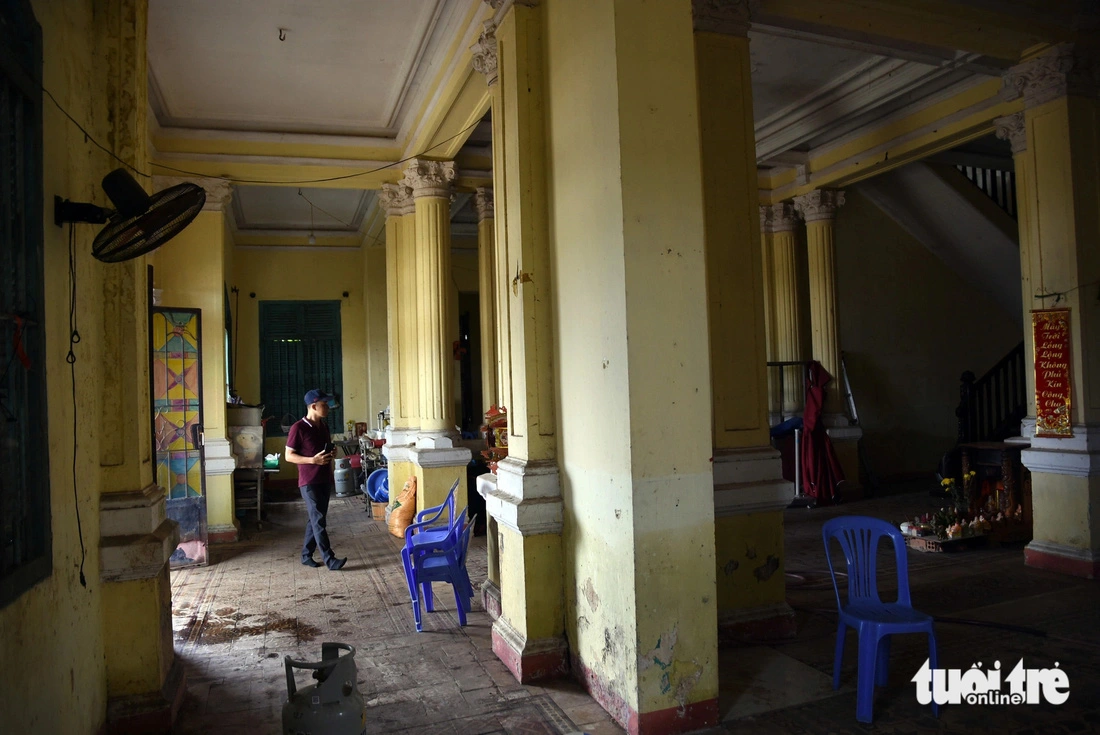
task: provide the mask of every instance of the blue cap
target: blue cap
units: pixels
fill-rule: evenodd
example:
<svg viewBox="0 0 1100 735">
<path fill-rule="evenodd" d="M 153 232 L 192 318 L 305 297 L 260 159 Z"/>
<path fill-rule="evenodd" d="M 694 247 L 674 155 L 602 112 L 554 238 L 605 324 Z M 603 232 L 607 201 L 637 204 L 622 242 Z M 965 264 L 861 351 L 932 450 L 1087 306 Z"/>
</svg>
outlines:
<svg viewBox="0 0 1100 735">
<path fill-rule="evenodd" d="M 314 389 L 306 392 L 304 399 L 307 406 L 314 403 L 331 401 L 333 396 L 319 389 Z"/>
</svg>

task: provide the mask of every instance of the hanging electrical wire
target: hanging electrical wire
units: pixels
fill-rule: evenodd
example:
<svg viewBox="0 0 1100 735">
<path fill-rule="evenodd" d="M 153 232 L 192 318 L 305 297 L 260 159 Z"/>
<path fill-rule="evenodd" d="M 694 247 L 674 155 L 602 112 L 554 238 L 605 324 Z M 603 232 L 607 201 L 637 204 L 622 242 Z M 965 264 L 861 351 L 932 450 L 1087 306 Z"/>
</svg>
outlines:
<svg viewBox="0 0 1100 735">
<path fill-rule="evenodd" d="M 80 513 L 80 502 L 77 481 L 78 423 L 78 411 L 75 373 L 77 358 L 74 347 L 81 342 L 81 337 L 77 327 L 77 276 L 74 223 L 69 222 L 68 252 L 69 282 L 70 287 L 69 298 L 69 326 L 70 346 L 65 360 L 70 365 L 72 421 L 72 479 L 78 535 L 81 552 L 81 560 L 79 570 L 79 580 L 82 587 L 88 587 L 84 571 L 86 556 L 86 548 L 84 543 Z"/>
</svg>

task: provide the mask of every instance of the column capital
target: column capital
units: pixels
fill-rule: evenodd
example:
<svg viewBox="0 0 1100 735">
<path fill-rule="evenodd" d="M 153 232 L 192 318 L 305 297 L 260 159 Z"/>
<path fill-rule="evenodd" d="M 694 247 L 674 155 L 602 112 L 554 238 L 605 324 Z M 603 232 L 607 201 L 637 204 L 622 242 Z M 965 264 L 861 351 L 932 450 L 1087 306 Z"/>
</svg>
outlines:
<svg viewBox="0 0 1100 735">
<path fill-rule="evenodd" d="M 695 32 L 706 32 L 734 36 L 746 37 L 750 26 L 750 14 L 759 0 L 692 0 L 694 27 Z"/>
<path fill-rule="evenodd" d="M 202 211 L 219 211 L 223 212 L 228 208 L 232 195 L 231 183 L 224 179 L 201 177 L 187 177 L 153 176 L 153 187 L 156 192 L 183 183 L 192 183 L 203 187 L 206 193 L 206 200 Z"/>
<path fill-rule="evenodd" d="M 760 205 L 759 208 L 760 227 L 762 231 L 771 232 L 769 228 L 771 220 L 771 213 L 770 206 L 766 205 Z"/>
<path fill-rule="evenodd" d="M 837 209 L 845 203 L 845 195 L 843 191 L 839 190 L 818 189 L 793 198 L 793 206 L 807 223 L 824 220 L 831 220 L 835 219 Z"/>
<path fill-rule="evenodd" d="M 475 191 L 475 199 L 479 222 L 486 219 L 494 219 L 494 204 L 493 189 L 490 187 L 477 187 Z"/>
<path fill-rule="evenodd" d="M 995 119 L 996 138 L 1010 142 L 1013 155 L 1027 151 L 1027 145 L 1025 120 L 1023 111 Z"/>
<path fill-rule="evenodd" d="M 436 161 L 414 158 L 409 163 L 405 170 L 404 177 L 401 183 L 411 188 L 413 198 L 418 199 L 424 197 L 450 198 L 452 183 L 456 177 L 456 169 L 453 161 Z"/>
<path fill-rule="evenodd" d="M 767 226 L 767 231 L 772 233 L 781 232 L 790 232 L 794 230 L 798 223 L 798 214 L 793 203 L 789 202 L 782 202 L 768 207 L 770 214 Z"/>
<path fill-rule="evenodd" d="M 414 206 L 411 188 L 403 183 L 395 184 L 387 183 L 382 186 L 379 196 L 380 207 L 385 211 L 387 217 L 395 217 L 408 213 L 409 207 Z"/>
<path fill-rule="evenodd" d="M 1100 56 L 1097 47 L 1066 43 L 1056 45 L 1048 52 L 1009 69 L 1003 77 L 1002 97 L 1009 99 L 1023 98 L 1027 109 L 1067 95 L 1082 96 L 1095 98 L 1100 96 Z"/>
<path fill-rule="evenodd" d="M 476 43 L 471 47 L 472 55 L 471 64 L 475 71 L 484 75 L 488 86 L 492 87 L 498 81 L 498 64 L 497 47 L 495 35 L 496 25 L 495 21 L 490 20 L 484 22 L 482 31 Z M 494 10 L 498 6 L 494 5 Z"/>
</svg>

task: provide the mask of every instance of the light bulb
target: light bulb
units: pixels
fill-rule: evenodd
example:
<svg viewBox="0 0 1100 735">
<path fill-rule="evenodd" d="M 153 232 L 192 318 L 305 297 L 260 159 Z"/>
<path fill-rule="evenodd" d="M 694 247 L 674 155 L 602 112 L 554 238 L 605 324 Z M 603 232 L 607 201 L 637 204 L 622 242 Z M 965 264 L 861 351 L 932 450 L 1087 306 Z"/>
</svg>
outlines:
<svg viewBox="0 0 1100 735">
<path fill-rule="evenodd" d="M 311 233 L 308 239 L 308 244 L 311 245 L 315 245 L 316 243 L 316 239 L 314 235 L 312 234 Z"/>
</svg>

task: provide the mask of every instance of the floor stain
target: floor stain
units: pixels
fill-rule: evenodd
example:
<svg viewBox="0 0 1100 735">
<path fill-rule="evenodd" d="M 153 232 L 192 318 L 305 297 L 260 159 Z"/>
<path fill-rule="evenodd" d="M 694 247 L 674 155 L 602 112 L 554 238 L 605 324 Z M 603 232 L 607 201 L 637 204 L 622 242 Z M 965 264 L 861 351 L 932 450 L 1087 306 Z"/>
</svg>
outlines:
<svg viewBox="0 0 1100 735">
<path fill-rule="evenodd" d="M 262 616 L 262 621 L 251 625 L 237 625 L 236 616 L 220 619 L 212 618 L 206 615 L 192 615 L 176 635 L 179 641 L 190 641 L 198 645 L 209 645 L 226 643 L 243 638 L 280 632 L 293 633 L 297 643 L 314 641 L 321 633 L 318 627 L 302 622 L 297 618 L 284 617 L 274 613 L 267 613 Z M 234 611 L 232 608 L 223 608 L 214 612 L 217 614 L 224 610 Z"/>
</svg>

